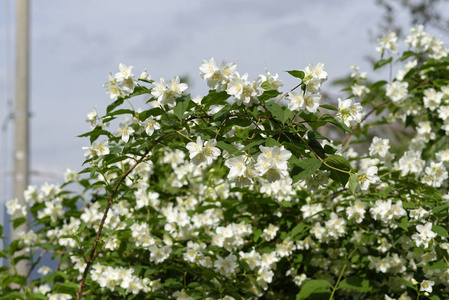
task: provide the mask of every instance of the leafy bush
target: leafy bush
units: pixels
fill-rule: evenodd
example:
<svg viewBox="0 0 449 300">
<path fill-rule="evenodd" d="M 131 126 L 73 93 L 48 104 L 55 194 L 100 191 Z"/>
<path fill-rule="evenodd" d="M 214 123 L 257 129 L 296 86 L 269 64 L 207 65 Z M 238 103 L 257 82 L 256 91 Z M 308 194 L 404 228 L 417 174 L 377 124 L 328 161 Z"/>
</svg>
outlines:
<svg viewBox="0 0 449 300">
<path fill-rule="evenodd" d="M 418 27 L 413 29 L 405 41 L 409 49 L 397 57 L 397 39 L 393 33 L 380 40 L 378 49 L 382 57 L 374 69 L 404 65 L 393 80 L 371 82 L 355 68 L 347 100 L 338 99 L 338 105 L 322 104 L 320 90 L 327 77 L 322 63 L 287 72 L 298 79 L 298 85 L 286 93 L 280 92 L 283 84 L 279 77 L 268 72 L 252 81 L 237 72 L 235 64 L 223 62 L 220 66 L 212 59 L 203 61 L 199 72 L 211 90 L 201 99 L 192 99 L 179 79 L 153 81 L 145 71 L 136 80 L 131 67 L 120 64 L 118 73 L 109 75 L 105 88 L 113 101 L 101 118 L 95 110 L 86 116 L 92 130 L 80 136 L 89 138 L 91 146 L 85 147 L 85 168 L 78 174 L 68 171 L 64 185 L 30 186 L 24 194 L 33 218 L 32 228 L 0 254 L 10 265 L 1 269 L 2 299 L 69 299 L 81 296 L 86 299 L 337 299 L 449 298 L 448 224 L 449 102 L 449 59 L 444 44 Z M 31 282 L 14 271 L 19 260 L 29 260 L 32 268 L 38 267 L 42 277 Z M 6 205 L 16 227 L 25 222 L 26 208 L 13 199 Z M 383 134 L 386 128 L 402 128 L 408 135 L 401 135 L 403 149 L 387 137 L 372 134 L 377 127 Z M 54 271 L 38 263 L 48 255 L 59 262 Z M 133 101 L 138 96 L 147 100 L 145 109 L 135 110 Z M 26 250 L 30 255 L 15 257 L 18 250 Z"/>
</svg>

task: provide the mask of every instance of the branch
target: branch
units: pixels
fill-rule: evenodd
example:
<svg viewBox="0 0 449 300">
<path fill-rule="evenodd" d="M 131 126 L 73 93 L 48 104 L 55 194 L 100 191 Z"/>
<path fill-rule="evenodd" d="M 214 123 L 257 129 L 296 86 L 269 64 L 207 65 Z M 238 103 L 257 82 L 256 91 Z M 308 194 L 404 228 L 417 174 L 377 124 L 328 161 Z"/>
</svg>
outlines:
<svg viewBox="0 0 449 300">
<path fill-rule="evenodd" d="M 77 300 L 80 300 L 82 296 L 82 292 L 85 282 L 88 273 L 93 261 L 94 256 L 99 240 L 108 212 L 113 202 L 114 198 L 118 192 L 119 188 L 122 183 L 126 178 L 141 162 L 145 160 L 146 157 L 157 144 L 162 140 L 168 136 L 175 134 L 172 132 L 161 136 L 152 143 L 150 147 L 146 150 L 140 159 L 136 161 L 134 165 L 129 168 L 121 177 L 117 184 L 116 184 L 115 188 L 108 199 L 108 202 L 105 208 L 104 213 L 97 232 L 96 237 L 89 256 L 83 275 L 77 295 Z"/>
</svg>

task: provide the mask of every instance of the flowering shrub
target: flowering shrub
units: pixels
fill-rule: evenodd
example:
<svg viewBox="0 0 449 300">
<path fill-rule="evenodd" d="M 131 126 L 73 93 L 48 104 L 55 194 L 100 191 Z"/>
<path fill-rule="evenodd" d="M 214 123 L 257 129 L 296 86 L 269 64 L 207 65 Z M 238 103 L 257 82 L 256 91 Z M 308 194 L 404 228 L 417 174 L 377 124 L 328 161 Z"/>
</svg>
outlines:
<svg viewBox="0 0 449 300">
<path fill-rule="evenodd" d="M 68 171 L 64 185 L 30 186 L 24 194 L 33 218 L 32 229 L 0 253 L 11 265 L 1 269 L 2 299 L 70 299 L 74 298 L 97 299 L 335 299 L 444 299 L 449 297 L 448 186 L 449 142 L 449 59 L 444 44 L 418 27 L 405 40 L 409 49 L 400 55 L 396 37 L 393 33 L 380 40 L 378 49 L 382 56 L 394 55 L 376 63 L 375 69 L 386 66 L 401 68 L 393 80 L 370 82 L 355 66 L 348 99 L 338 99 L 337 107 L 321 103 L 321 87 L 328 78 L 322 63 L 287 72 L 298 79 L 298 86 L 282 94 L 283 83 L 277 74 L 265 73 L 250 81 L 248 74 L 240 75 L 235 64 L 223 62 L 218 66 L 213 58 L 203 61 L 199 69 L 210 90 L 203 98 L 190 98 L 187 85 L 176 76 L 170 80 L 153 81 L 145 71 L 137 78 L 132 72 L 133 67 L 120 64 L 118 74 L 110 73 L 105 88 L 113 101 L 101 118 L 95 110 L 86 116 L 92 130 L 80 136 L 90 138 L 90 146 L 85 147 L 85 168 L 78 174 Z M 15 264 L 22 259 L 30 260 L 31 268 L 37 267 L 42 277 L 30 282 L 15 273 Z M 26 209 L 12 199 L 6 205 L 16 227 L 25 222 Z M 375 128 L 405 128 L 408 135 L 401 136 L 402 147 Z M 54 270 L 38 263 L 48 255 L 59 262 Z M 132 99 L 137 96 L 146 97 L 146 108 L 137 111 Z M 15 251 L 28 250 L 29 256 L 14 257 Z"/>
</svg>

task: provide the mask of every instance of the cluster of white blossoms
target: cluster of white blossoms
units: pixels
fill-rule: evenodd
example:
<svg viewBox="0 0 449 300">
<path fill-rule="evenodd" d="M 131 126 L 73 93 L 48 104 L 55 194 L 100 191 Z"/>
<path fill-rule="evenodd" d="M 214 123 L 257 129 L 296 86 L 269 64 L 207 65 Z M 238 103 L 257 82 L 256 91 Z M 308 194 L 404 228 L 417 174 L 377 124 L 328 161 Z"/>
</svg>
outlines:
<svg viewBox="0 0 449 300">
<path fill-rule="evenodd" d="M 278 74 L 273 75 L 267 71 L 265 75 L 260 74 L 255 80 L 251 81 L 248 80 L 248 74 L 240 75 L 236 70 L 236 64 L 223 61 L 220 67 L 217 66 L 214 58 L 207 60 L 203 60 L 202 64 L 199 69 L 201 77 L 205 80 L 210 88 L 218 91 L 224 91 L 235 99 L 237 104 L 249 107 L 259 103 L 258 97 L 263 93 L 262 83 L 266 82 L 271 85 L 271 87 L 277 90 L 283 86 L 283 82 L 278 79 Z"/>
<path fill-rule="evenodd" d="M 436 59 L 440 59 L 445 56 L 449 53 L 449 49 L 445 46 L 443 41 L 436 38 L 432 35 L 424 31 L 423 25 L 420 25 L 416 28 L 412 28 L 410 31 L 410 35 L 405 38 L 405 43 L 411 47 L 415 48 L 417 52 L 428 52 L 430 57 Z"/>
<path fill-rule="evenodd" d="M 338 97 L 338 111 L 336 115 L 335 114 L 335 119 L 341 123 L 344 123 L 347 127 L 353 126 L 363 121 L 363 108 L 360 103 L 358 103 L 351 99 L 342 100 Z"/>
<path fill-rule="evenodd" d="M 201 137 L 198 135 L 196 142 L 189 142 L 186 147 L 189 151 L 189 156 L 193 164 L 200 167 L 203 166 L 207 166 L 211 164 L 221 153 L 220 149 L 216 148 L 217 143 L 215 139 L 212 139 L 208 141 L 203 141 Z"/>
<path fill-rule="evenodd" d="M 288 159 L 291 157 L 292 153 L 284 148 L 284 146 L 277 146 L 271 147 L 259 146 L 261 153 L 256 158 L 248 156 L 242 155 L 230 158 L 225 161 L 225 164 L 230 170 L 228 174 L 228 180 L 235 181 L 236 186 L 242 187 L 243 186 L 249 186 L 253 183 L 253 179 L 265 176 L 269 183 L 289 178 L 288 165 Z"/>
<path fill-rule="evenodd" d="M 137 80 L 132 72 L 133 66 L 127 66 L 121 63 L 119 65 L 119 72 L 114 75 L 111 73 L 108 74 L 108 81 L 102 86 L 107 89 L 106 93 L 108 93 L 111 99 L 115 100 L 119 97 L 123 97 L 127 96 L 133 92 L 135 87 L 137 84 Z"/>
<path fill-rule="evenodd" d="M 91 278 L 92 280 L 97 282 L 102 288 L 106 288 L 113 291 L 119 287 L 123 288 L 127 294 L 132 294 L 136 295 L 142 292 L 147 293 L 150 291 L 154 291 L 160 288 L 160 284 L 159 280 L 152 281 L 148 278 L 140 278 L 133 274 L 135 269 L 131 268 L 128 269 L 123 267 L 113 268 L 110 266 L 104 266 L 98 263 L 94 264 L 90 270 Z"/>
<path fill-rule="evenodd" d="M 399 104 L 406 100 L 407 99 L 408 91 L 408 83 L 406 82 L 399 81 L 395 81 L 388 84 L 387 83 L 386 90 L 386 96 L 390 98 L 392 102 Z"/>
<path fill-rule="evenodd" d="M 316 113 L 318 109 L 321 97 L 320 92 L 322 83 L 327 80 L 328 76 L 324 69 L 324 64 L 320 62 L 316 66 L 313 64 L 309 64 L 304 70 L 304 77 L 303 82 L 305 85 L 305 90 L 300 89 L 296 91 L 292 91 L 287 94 L 286 98 L 289 102 L 288 109 L 292 111 L 304 112 L 308 114 L 311 113 Z"/>
<path fill-rule="evenodd" d="M 424 225 L 417 225 L 416 227 L 417 233 L 413 234 L 411 237 L 412 239 L 415 243 L 417 247 L 420 247 L 421 245 L 425 248 L 427 248 L 432 239 L 436 237 L 437 235 L 436 233 L 432 231 L 432 223 L 428 222 Z"/>
<path fill-rule="evenodd" d="M 389 32 L 387 35 L 379 39 L 378 40 L 378 47 L 376 47 L 376 51 L 383 54 L 384 51 L 386 50 L 392 53 L 397 53 L 398 42 L 398 38 L 395 32 Z"/>
<path fill-rule="evenodd" d="M 188 86 L 186 83 L 181 83 L 179 76 L 174 76 L 170 82 L 166 82 L 163 78 L 160 78 L 160 82 L 153 82 L 153 87 L 151 91 L 152 96 L 156 98 L 158 104 L 162 106 L 167 105 L 172 109 L 176 104 L 176 99 L 182 96 L 184 91 L 187 90 Z"/>
<path fill-rule="evenodd" d="M 401 218 L 407 215 L 407 213 L 402 205 L 402 201 L 400 200 L 393 204 L 391 199 L 386 200 L 377 200 L 374 204 L 370 209 L 370 212 L 374 220 L 379 220 L 385 223 L 391 223 L 392 220 L 396 220 Z"/>
</svg>

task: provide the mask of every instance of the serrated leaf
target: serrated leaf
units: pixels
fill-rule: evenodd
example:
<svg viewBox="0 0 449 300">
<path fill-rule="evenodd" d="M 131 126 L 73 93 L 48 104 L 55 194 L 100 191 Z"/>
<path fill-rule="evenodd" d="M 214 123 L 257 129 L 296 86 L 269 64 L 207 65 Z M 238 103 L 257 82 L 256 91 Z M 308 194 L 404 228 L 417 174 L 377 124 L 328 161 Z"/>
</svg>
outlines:
<svg viewBox="0 0 449 300">
<path fill-rule="evenodd" d="M 340 283 L 338 287 L 344 289 L 351 289 L 356 290 L 362 293 L 367 293 L 372 291 L 373 287 L 370 281 L 370 280 L 362 278 L 356 277 L 349 277 L 344 279 L 340 282 Z"/>
<path fill-rule="evenodd" d="M 374 70 L 378 69 L 382 67 L 387 64 L 391 63 L 391 62 L 393 58 L 391 56 L 389 59 L 381 60 L 377 62 L 374 66 Z"/>
<path fill-rule="evenodd" d="M 177 104 L 173 109 L 173 111 L 176 117 L 181 121 L 183 120 L 183 116 L 189 105 L 190 101 L 190 95 L 188 95 L 177 99 Z"/>
<path fill-rule="evenodd" d="M 300 300 L 306 299 L 316 291 L 326 287 L 332 287 L 332 286 L 328 281 L 324 280 L 310 280 L 303 285 L 300 291 L 297 295 L 295 299 Z"/>
<path fill-rule="evenodd" d="M 349 189 L 352 195 L 353 194 L 354 196 L 355 192 L 355 191 L 359 184 L 358 177 L 358 175 L 354 173 L 350 175 L 349 180 Z"/>
<path fill-rule="evenodd" d="M 432 231 L 436 233 L 438 233 L 436 234 L 442 237 L 449 237 L 448 231 L 443 227 L 438 225 L 432 225 Z"/>
<path fill-rule="evenodd" d="M 296 70 L 293 70 L 289 71 L 285 71 L 294 77 L 301 79 L 304 79 L 305 73 L 302 71 Z"/>
</svg>

